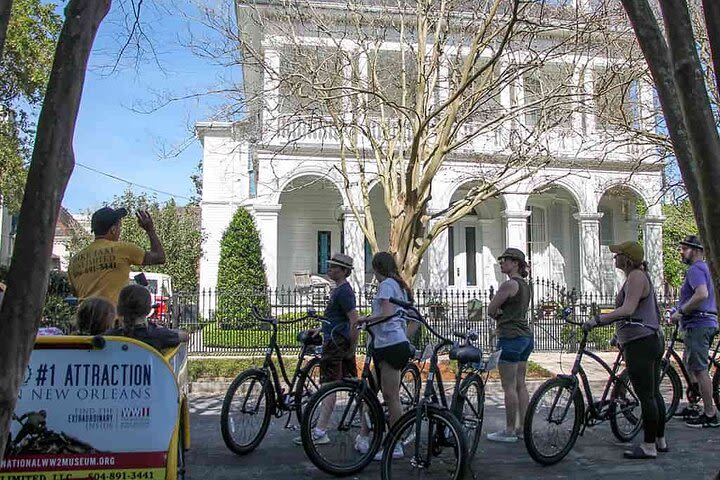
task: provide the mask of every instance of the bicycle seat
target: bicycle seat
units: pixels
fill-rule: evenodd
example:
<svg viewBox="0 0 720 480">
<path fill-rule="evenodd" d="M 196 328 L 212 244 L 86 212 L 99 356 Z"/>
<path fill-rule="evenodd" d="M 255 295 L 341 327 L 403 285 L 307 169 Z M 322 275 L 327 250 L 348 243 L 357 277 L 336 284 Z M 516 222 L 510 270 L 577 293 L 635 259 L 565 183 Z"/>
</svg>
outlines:
<svg viewBox="0 0 720 480">
<path fill-rule="evenodd" d="M 472 346 L 464 346 L 460 347 L 454 347 L 450 350 L 449 355 L 450 360 L 457 360 L 461 364 L 480 362 L 482 359 L 482 352 L 479 348 Z"/>
<path fill-rule="evenodd" d="M 302 331 L 297 334 L 297 341 L 305 345 L 314 346 L 319 346 L 323 344 L 322 334 L 311 331 Z"/>
<path fill-rule="evenodd" d="M 456 331 L 454 331 L 453 334 L 454 336 L 463 340 L 467 340 L 468 339 L 471 341 L 475 341 L 478 339 L 478 335 L 475 331 L 471 331 L 467 333 Z"/>
</svg>

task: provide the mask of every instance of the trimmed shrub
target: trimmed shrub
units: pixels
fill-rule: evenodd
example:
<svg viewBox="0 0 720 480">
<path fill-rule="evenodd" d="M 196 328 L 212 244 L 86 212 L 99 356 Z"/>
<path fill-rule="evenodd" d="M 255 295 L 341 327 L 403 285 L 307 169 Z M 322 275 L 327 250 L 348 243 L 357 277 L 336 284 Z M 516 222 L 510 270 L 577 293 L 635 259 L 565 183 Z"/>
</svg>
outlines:
<svg viewBox="0 0 720 480">
<path fill-rule="evenodd" d="M 262 312 L 267 312 L 267 285 L 265 269 L 262 257 L 260 238 L 255 222 L 250 213 L 241 206 L 236 212 L 221 241 L 221 251 L 219 264 L 217 292 L 217 309 L 215 317 L 219 328 L 226 330 L 256 328 L 258 322 L 253 319 L 251 308 L 255 304 Z"/>
</svg>

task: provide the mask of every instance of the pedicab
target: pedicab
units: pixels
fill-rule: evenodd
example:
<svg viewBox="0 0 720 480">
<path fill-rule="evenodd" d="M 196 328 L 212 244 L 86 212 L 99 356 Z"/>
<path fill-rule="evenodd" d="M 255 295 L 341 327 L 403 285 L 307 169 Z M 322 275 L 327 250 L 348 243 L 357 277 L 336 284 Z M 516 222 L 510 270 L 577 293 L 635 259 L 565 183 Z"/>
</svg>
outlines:
<svg viewBox="0 0 720 480">
<path fill-rule="evenodd" d="M 67 479 L 130 480 L 138 479 L 155 480 L 184 478 L 186 449 L 190 446 L 186 343 L 162 353 L 136 339 L 114 336 L 47 336 L 37 338 L 18 398 L 4 459 L 0 465 L 0 480 L 63 480 Z"/>
</svg>

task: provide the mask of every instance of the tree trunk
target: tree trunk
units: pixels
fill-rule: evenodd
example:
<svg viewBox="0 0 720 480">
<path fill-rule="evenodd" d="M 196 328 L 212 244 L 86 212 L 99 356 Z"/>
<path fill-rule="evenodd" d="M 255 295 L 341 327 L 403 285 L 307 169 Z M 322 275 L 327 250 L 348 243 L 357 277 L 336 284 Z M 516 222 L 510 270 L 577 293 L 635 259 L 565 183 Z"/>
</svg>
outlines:
<svg viewBox="0 0 720 480">
<path fill-rule="evenodd" d="M 56 50 L 47 90 L 38 123 L 37 134 L 19 218 L 16 242 L 7 281 L 7 289 L 0 312 L 0 440 L 0 460 L 5 450 L 11 415 L 14 410 L 22 379 L 31 354 L 45 299 L 56 220 L 66 186 L 74 166 L 72 142 L 88 60 L 94 39 L 100 23 L 109 10 L 111 0 L 71 0 L 65 10 L 66 17 Z"/>
<path fill-rule="evenodd" d="M 9 23 L 11 12 L 13 0 L 0 0 L 0 59 L 2 59 L 4 51 L 4 45 L 6 40 L 7 30 Z"/>
<path fill-rule="evenodd" d="M 647 0 L 622 0 L 654 79 L 676 157 L 695 215 L 697 223 L 704 241 L 710 264 L 716 279 L 720 270 L 718 259 L 720 252 L 720 203 L 716 201 L 720 196 L 720 186 L 715 179 L 720 175 L 720 140 L 715 125 L 696 47 L 686 2 L 682 0 L 660 0 L 667 33 L 668 44 L 666 44 L 661 30 Z M 714 31 L 710 31 L 711 47 L 714 58 L 720 47 Z M 714 19 L 715 9 L 708 15 Z"/>
</svg>

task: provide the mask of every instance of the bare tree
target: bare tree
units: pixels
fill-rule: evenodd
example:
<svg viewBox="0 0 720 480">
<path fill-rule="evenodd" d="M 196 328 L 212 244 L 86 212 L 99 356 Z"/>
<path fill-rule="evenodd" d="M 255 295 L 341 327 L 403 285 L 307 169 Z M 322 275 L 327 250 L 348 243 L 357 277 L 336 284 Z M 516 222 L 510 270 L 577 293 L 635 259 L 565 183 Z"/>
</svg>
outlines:
<svg viewBox="0 0 720 480">
<path fill-rule="evenodd" d="M 98 27 L 110 8 L 110 0 L 71 0 L 65 9 L 66 18 L 57 46 L 47 91 L 38 123 L 37 134 L 20 213 L 15 247 L 7 279 L 8 286 L 0 311 L 0 362 L 3 366 L 0 376 L 0 460 L 5 450 L 10 421 L 24 373 L 29 361 L 45 298 L 56 219 L 67 183 L 74 166 L 73 135 L 89 56 Z"/>
<path fill-rule="evenodd" d="M 720 139 L 713 111 L 713 99 L 717 99 L 720 43 L 720 10 L 716 1 L 702 0 L 703 19 L 695 21 L 705 28 L 693 29 L 693 11 L 684 0 L 660 0 L 652 4 L 646 0 L 621 0 L 629 17 L 653 77 L 679 168 L 692 204 L 699 229 L 704 239 L 712 269 L 716 276 L 720 271 L 720 205 L 717 200 L 719 192 L 716 179 L 720 173 Z M 659 23 L 658 17 L 664 21 L 664 30 Z M 697 42 L 706 34 L 706 42 Z M 659 4 L 659 12 L 653 8 Z M 701 10 L 694 9 L 695 15 Z"/>
</svg>

